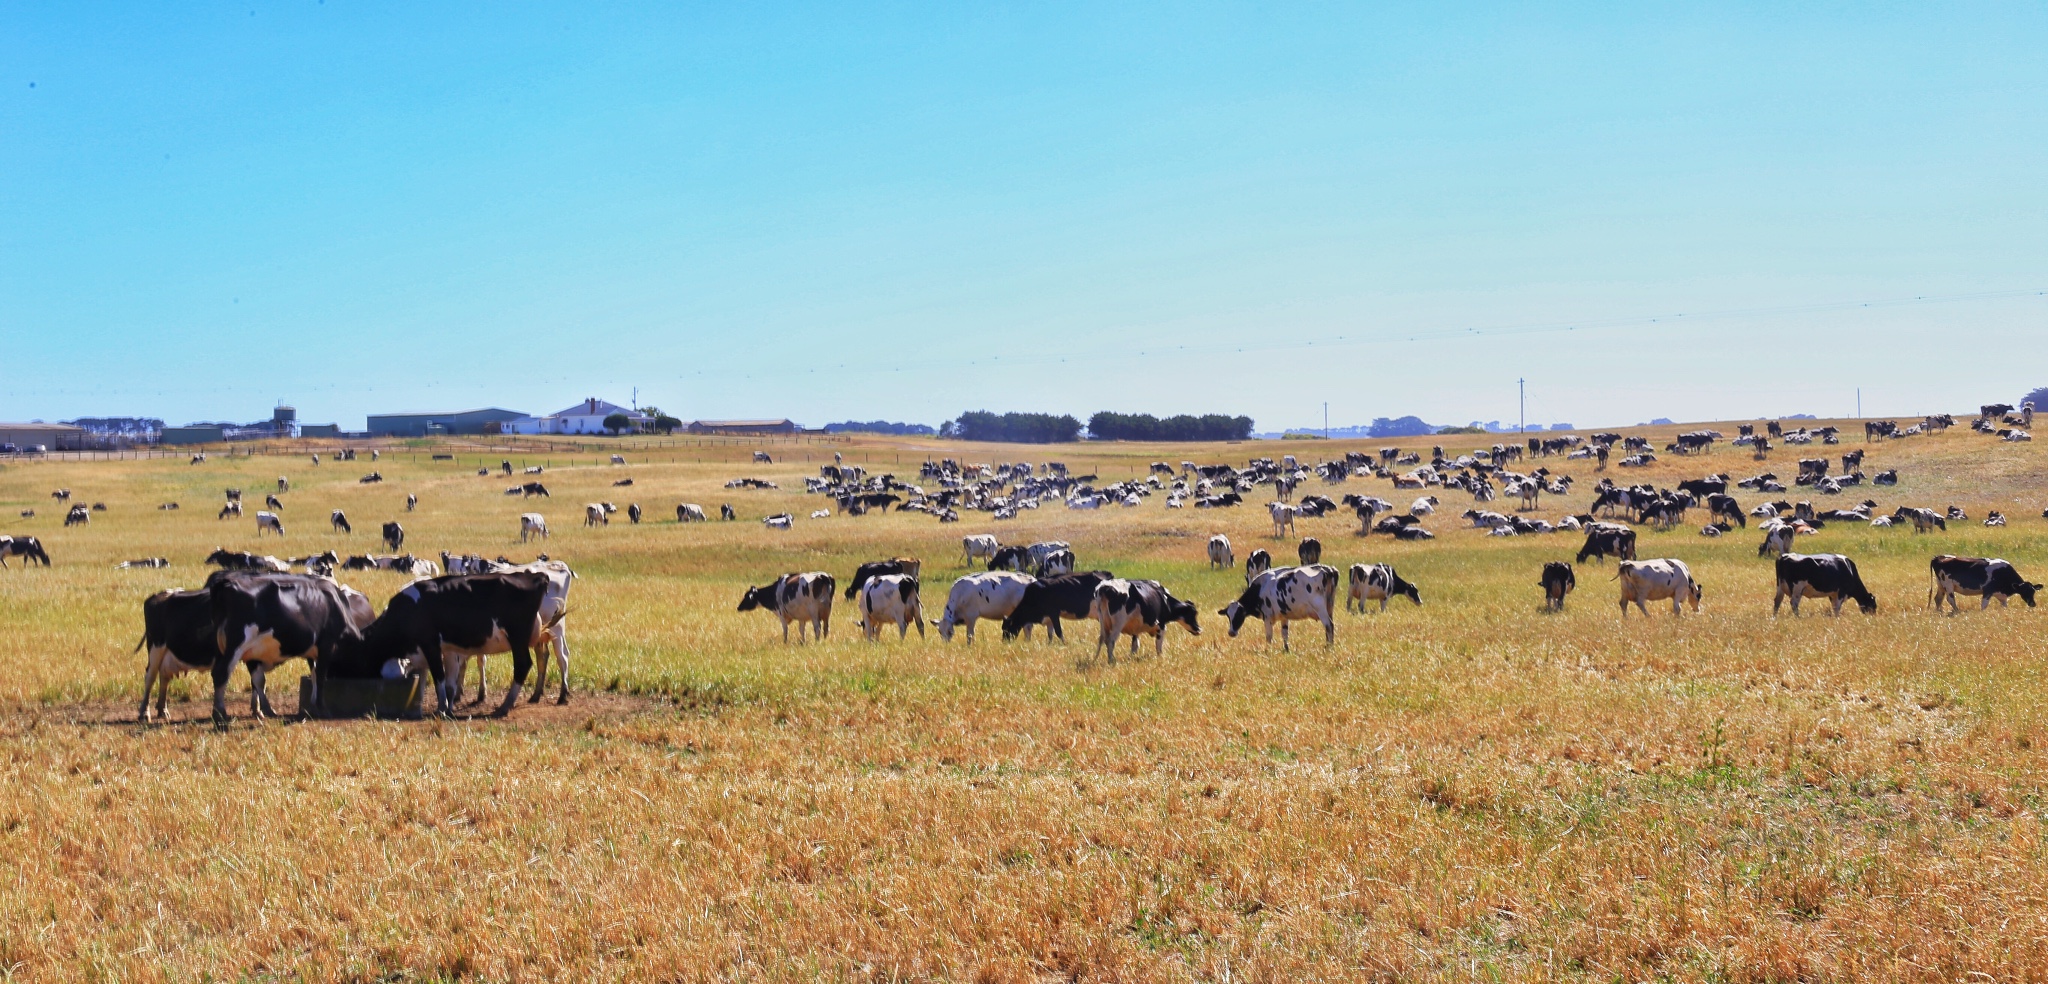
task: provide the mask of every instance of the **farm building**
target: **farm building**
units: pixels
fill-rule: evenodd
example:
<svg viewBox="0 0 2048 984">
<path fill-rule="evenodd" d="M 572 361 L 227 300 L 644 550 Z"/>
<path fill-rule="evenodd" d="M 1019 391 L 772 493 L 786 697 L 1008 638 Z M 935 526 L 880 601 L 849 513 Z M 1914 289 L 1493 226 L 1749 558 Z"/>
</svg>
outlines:
<svg viewBox="0 0 2048 984">
<path fill-rule="evenodd" d="M 605 419 L 615 414 L 623 414 L 630 422 L 627 431 L 645 429 L 651 422 L 651 417 L 646 413 L 592 397 L 556 413 L 537 417 L 523 417 L 507 423 L 505 428 L 508 433 L 569 435 L 582 434 L 606 434 Z"/>
<path fill-rule="evenodd" d="M 26 423 L 0 423 L 0 444 L 13 444 L 25 449 L 37 445 L 42 445 L 51 450 L 75 450 L 84 447 L 86 433 L 83 428 L 71 425 L 30 422 Z"/>
<path fill-rule="evenodd" d="M 787 419 L 770 420 L 700 420 L 692 422 L 688 427 L 688 433 L 704 435 L 786 435 L 798 433 L 801 429 L 797 424 Z"/>
<path fill-rule="evenodd" d="M 512 432 L 511 422 L 529 418 L 521 412 L 499 408 L 481 408 L 458 411 L 395 413 L 368 416 L 366 431 L 374 436 L 422 437 L 431 434 L 472 434 Z"/>
<path fill-rule="evenodd" d="M 226 426 L 218 424 L 195 424 L 178 427 L 166 427 L 161 430 L 159 437 L 159 443 L 167 445 L 189 445 L 219 443 L 226 440 Z"/>
</svg>

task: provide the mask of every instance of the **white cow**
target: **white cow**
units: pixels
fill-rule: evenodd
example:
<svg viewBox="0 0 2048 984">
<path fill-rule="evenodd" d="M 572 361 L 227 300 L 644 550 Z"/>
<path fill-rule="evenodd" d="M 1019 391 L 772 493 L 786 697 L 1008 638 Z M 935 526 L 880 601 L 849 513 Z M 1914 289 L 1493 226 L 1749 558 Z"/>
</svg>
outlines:
<svg viewBox="0 0 2048 984">
<path fill-rule="evenodd" d="M 1077 496 L 1066 500 L 1066 504 L 1069 509 L 1099 509 L 1106 501 L 1106 497 L 1099 495 L 1088 495 L 1086 496 Z"/>
<path fill-rule="evenodd" d="M 614 454 L 611 457 L 611 463 L 615 465 L 623 465 L 627 463 L 625 458 L 622 455 Z"/>
<path fill-rule="evenodd" d="M 1259 617 L 1265 625 L 1267 643 L 1271 642 L 1274 623 L 1280 624 L 1284 652 L 1289 646 L 1289 623 L 1294 620 L 1312 619 L 1321 623 L 1326 633 L 1326 643 L 1334 644 L 1334 606 L 1340 575 L 1333 566 L 1316 564 L 1300 567 L 1284 567 L 1267 570 L 1252 580 L 1240 597 L 1219 611 L 1229 621 L 1229 636 L 1235 638 L 1247 618 Z"/>
<path fill-rule="evenodd" d="M 256 529 L 259 537 L 267 530 L 281 536 L 285 533 L 280 519 L 274 512 L 260 511 L 256 513 Z"/>
<path fill-rule="evenodd" d="M 1704 590 L 1693 578 L 1686 564 L 1678 559 L 1664 558 L 1644 561 L 1621 561 L 1618 565 L 1617 578 L 1621 584 L 1620 607 L 1625 618 L 1628 604 L 1635 603 L 1642 614 L 1647 616 L 1646 602 L 1670 599 L 1675 615 L 1682 614 L 1684 605 L 1689 604 L 1697 614 Z"/>
<path fill-rule="evenodd" d="M 549 672 L 548 649 L 552 650 L 560 681 L 557 704 L 566 704 L 569 698 L 568 672 L 570 655 L 566 637 L 567 596 L 575 574 L 566 563 L 559 561 L 539 561 L 523 565 L 494 564 L 491 569 L 494 573 L 524 572 L 541 574 L 548 580 L 537 619 L 537 630 L 529 643 L 537 670 L 529 703 L 538 702 L 544 692 Z M 511 651 L 509 645 L 491 646 L 476 650 L 462 650 L 444 644 L 442 654 L 447 690 L 451 697 L 459 697 L 464 685 L 469 660 L 475 659 L 479 672 L 476 703 L 484 703 L 486 691 L 485 657 L 489 654 Z M 415 560 L 416 573 L 419 564 L 429 562 Z"/>
<path fill-rule="evenodd" d="M 1418 497 L 1411 505 L 1410 510 L 1411 515 L 1420 517 L 1432 514 L 1440 500 L 1435 495 Z"/>
<path fill-rule="evenodd" d="M 538 513 L 525 513 L 520 516 L 520 543 L 528 542 L 530 537 L 535 536 L 545 539 L 550 535 L 543 515 Z"/>
<path fill-rule="evenodd" d="M 700 505 L 688 503 L 681 503 L 676 508 L 678 522 L 707 522 L 707 516 Z"/>
<path fill-rule="evenodd" d="M 1211 568 L 1217 568 L 1230 569 L 1235 567 L 1234 555 L 1231 544 L 1227 536 L 1222 534 L 1218 534 L 1211 537 L 1208 543 L 1208 558 Z"/>
<path fill-rule="evenodd" d="M 992 559 L 1000 547 L 996 536 L 985 534 L 963 536 L 962 541 L 964 559 L 963 564 L 970 567 L 978 559 Z"/>
<path fill-rule="evenodd" d="M 908 627 L 915 623 L 922 638 L 925 633 L 917 578 L 906 573 L 871 577 L 861 588 L 858 598 L 864 636 L 868 641 L 876 641 L 885 622 L 894 623 L 899 629 L 899 639 L 906 637 Z"/>
<path fill-rule="evenodd" d="M 608 514 L 603 504 L 599 503 L 586 503 L 585 508 L 585 523 L 586 527 L 601 525 L 608 525 Z"/>
<path fill-rule="evenodd" d="M 1267 505 L 1274 525 L 1276 538 L 1283 536 L 1287 532 L 1294 531 L 1295 521 L 1299 514 L 1299 507 L 1285 502 L 1274 501 Z"/>
<path fill-rule="evenodd" d="M 1007 571 L 971 573 L 958 579 L 951 589 L 941 618 L 934 621 L 941 639 L 950 642 L 956 626 L 965 625 L 967 642 L 973 641 L 976 622 L 983 619 L 999 621 L 1012 613 L 1021 600 L 1026 589 L 1035 579 L 1030 575 Z M 1030 626 L 1026 626 L 1023 633 L 1029 639 Z"/>
</svg>

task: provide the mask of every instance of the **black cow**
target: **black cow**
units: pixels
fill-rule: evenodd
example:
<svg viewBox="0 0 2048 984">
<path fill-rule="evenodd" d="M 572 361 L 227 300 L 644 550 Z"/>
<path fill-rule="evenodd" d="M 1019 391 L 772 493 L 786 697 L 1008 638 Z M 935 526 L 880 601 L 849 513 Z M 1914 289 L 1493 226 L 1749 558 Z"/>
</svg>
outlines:
<svg viewBox="0 0 2048 984">
<path fill-rule="evenodd" d="M 391 551 L 396 552 L 401 549 L 405 536 L 402 526 L 397 521 L 392 521 L 382 524 L 382 537 L 383 541 Z"/>
<path fill-rule="evenodd" d="M 1719 492 L 1706 495 L 1706 502 L 1711 516 L 1726 519 L 1746 529 L 1746 516 L 1735 497 Z"/>
<path fill-rule="evenodd" d="M 1312 537 L 1302 538 L 1298 548 L 1298 554 L 1299 564 L 1304 567 L 1320 563 L 1322 547 L 1318 539 Z"/>
<path fill-rule="evenodd" d="M 1782 602 L 1790 598 L 1793 616 L 1797 616 L 1802 598 L 1826 598 L 1832 603 L 1834 615 L 1838 616 L 1844 603 L 1853 598 L 1863 614 L 1875 614 L 1878 607 L 1877 599 L 1864 585 L 1854 561 L 1840 554 L 1805 555 L 1786 552 L 1778 557 L 1776 563 L 1776 589 L 1773 602 L 1773 615 L 1777 614 Z"/>
<path fill-rule="evenodd" d="M 38 562 L 48 568 L 51 564 L 50 558 L 36 537 L 32 536 L 0 536 L 0 569 L 7 566 L 5 558 L 10 555 L 25 558 L 25 566 L 32 566 Z"/>
<path fill-rule="evenodd" d="M 416 667 L 422 663 L 433 680 L 439 713 L 449 714 L 457 703 L 456 684 L 446 676 L 448 655 L 478 655 L 510 651 L 513 656 L 513 682 L 493 716 L 505 716 L 515 702 L 533 665 L 531 650 L 541 643 L 549 627 L 539 617 L 549 585 L 548 576 L 534 571 L 517 572 L 446 576 L 415 582 L 393 596 L 382 615 L 369 625 L 353 644 L 344 644 L 328 675 L 349 678 L 374 678 L 385 675 L 385 666 L 393 660 Z"/>
<path fill-rule="evenodd" d="M 917 577 L 921 571 L 921 561 L 913 558 L 893 558 L 889 560 L 864 563 L 858 566 L 844 594 L 845 599 L 853 600 L 868 580 L 876 576 L 902 574 Z"/>
<path fill-rule="evenodd" d="M 2018 595 L 2028 607 L 2036 607 L 2036 594 L 2043 585 L 2027 582 L 2008 561 L 1996 558 L 1979 558 L 1941 555 L 1931 559 L 1930 568 L 1933 584 L 1930 601 L 1938 608 L 1944 598 L 1948 601 L 1952 615 L 1957 611 L 1957 594 L 1982 596 L 1981 611 L 1995 598 L 2004 606 L 2008 597 Z"/>
<path fill-rule="evenodd" d="M 1033 563 L 1028 546 L 1019 545 L 1000 547 L 986 565 L 986 570 L 992 571 L 999 570 L 1026 571 Z"/>
<path fill-rule="evenodd" d="M 169 681 L 187 672 L 211 669 L 219 659 L 219 644 L 210 609 L 210 591 L 167 590 L 151 596 L 143 603 L 144 633 L 135 651 L 148 650 L 141 704 L 138 710 L 138 722 L 150 721 L 149 705 L 152 689 L 157 691 L 156 717 L 163 718 Z"/>
<path fill-rule="evenodd" d="M 213 721 L 223 728 L 228 720 L 225 702 L 227 680 L 236 662 L 248 664 L 252 681 L 251 706 L 253 718 L 273 713 L 263 686 L 267 670 L 295 658 L 307 659 L 315 668 L 312 696 L 317 705 L 320 662 L 347 646 L 361 643 L 358 616 L 368 612 L 366 599 L 358 609 L 340 584 L 317 576 L 223 570 L 208 576 L 210 614 L 216 627 L 219 650 L 211 670 L 214 686 Z"/>
<path fill-rule="evenodd" d="M 1681 491 L 1688 492 L 1697 497 L 1704 498 L 1712 494 L 1725 493 L 1728 482 L 1728 475 L 1709 475 L 1705 478 L 1680 481 L 1676 487 Z"/>
<path fill-rule="evenodd" d="M 1559 561 L 1545 562 L 1539 583 L 1543 587 L 1546 599 L 1546 608 L 1553 610 L 1563 610 L 1566 596 L 1575 589 L 1575 575 L 1572 565 Z"/>
<path fill-rule="evenodd" d="M 1628 527 L 1604 523 L 1597 523 L 1587 528 L 1587 538 L 1575 561 L 1582 564 L 1589 556 L 1603 562 L 1609 554 L 1620 560 L 1636 560 L 1636 531 Z"/>
<path fill-rule="evenodd" d="M 1017 606 L 1002 622 L 1002 636 L 1005 641 L 1015 638 L 1028 625 L 1044 624 L 1050 636 L 1065 640 L 1059 623 L 1063 619 L 1087 619 L 1097 585 L 1112 579 L 1114 575 L 1107 571 L 1098 570 L 1064 575 L 1037 580 L 1026 587 Z"/>
</svg>

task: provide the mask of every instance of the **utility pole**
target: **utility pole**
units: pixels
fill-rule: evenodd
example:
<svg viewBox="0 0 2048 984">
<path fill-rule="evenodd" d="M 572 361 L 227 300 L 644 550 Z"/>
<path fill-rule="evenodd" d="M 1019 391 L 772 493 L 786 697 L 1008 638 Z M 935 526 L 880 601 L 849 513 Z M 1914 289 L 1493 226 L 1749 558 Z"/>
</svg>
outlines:
<svg viewBox="0 0 2048 984">
<path fill-rule="evenodd" d="M 1520 432 L 1526 436 L 1526 398 L 1525 379 L 1518 378 L 1518 399 L 1520 407 Z"/>
<path fill-rule="evenodd" d="M 1329 438 L 1328 404 L 1326 400 L 1323 405 L 1323 412 L 1324 420 L 1323 435 L 1326 441 Z"/>
<path fill-rule="evenodd" d="M 1860 387 L 1856 388 L 1856 414 L 1858 419 L 1861 419 L 1863 416 L 1861 404 Z"/>
</svg>

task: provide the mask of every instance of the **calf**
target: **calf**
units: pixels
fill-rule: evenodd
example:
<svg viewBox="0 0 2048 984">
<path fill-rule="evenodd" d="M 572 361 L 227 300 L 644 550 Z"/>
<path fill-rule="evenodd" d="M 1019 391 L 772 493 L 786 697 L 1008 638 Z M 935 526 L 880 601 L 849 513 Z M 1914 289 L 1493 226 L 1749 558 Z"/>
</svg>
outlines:
<svg viewBox="0 0 2048 984">
<path fill-rule="evenodd" d="M 401 549 L 405 538 L 405 533 L 401 525 L 395 521 L 389 521 L 382 524 L 382 540 L 389 550 L 396 552 Z"/>
<path fill-rule="evenodd" d="M 1792 612 L 1796 618 L 1802 598 L 1827 598 L 1833 605 L 1832 615 L 1838 616 L 1844 603 L 1853 598 L 1863 614 L 1875 614 L 1878 607 L 1877 600 L 1865 586 L 1853 560 L 1841 554 L 1805 555 L 1785 552 L 1776 560 L 1776 588 L 1773 601 L 1773 615 L 1777 614 L 1781 605 L 1789 596 Z"/>
<path fill-rule="evenodd" d="M 1003 639 L 1010 640 L 1033 625 L 1045 625 L 1049 638 L 1065 639 L 1059 622 L 1063 619 L 1088 618 L 1097 585 L 1114 578 L 1109 571 L 1090 571 L 1036 580 L 1027 586 L 1017 605 L 1002 623 Z"/>
<path fill-rule="evenodd" d="M 982 619 L 1004 620 L 1014 613 L 1029 587 L 1037 581 L 1029 575 L 1006 571 L 971 573 L 956 580 L 950 591 L 942 616 L 934 621 L 940 639 L 950 642 L 957 626 L 965 625 L 967 642 L 973 642 L 976 623 Z M 1022 627 L 1028 639 L 1030 625 Z"/>
<path fill-rule="evenodd" d="M 1218 534 L 1211 537 L 1208 542 L 1208 557 L 1210 568 L 1214 569 L 1218 568 L 1229 569 L 1235 566 L 1234 556 L 1230 542 L 1227 536 L 1222 534 Z"/>
<path fill-rule="evenodd" d="M 1575 575 L 1572 565 L 1559 561 L 1545 562 L 1539 583 L 1544 589 L 1547 610 L 1563 611 L 1566 596 L 1575 589 Z"/>
<path fill-rule="evenodd" d="M 1264 622 L 1267 642 L 1271 643 L 1273 624 L 1279 622 L 1284 652 L 1289 649 L 1289 622 L 1311 619 L 1321 622 L 1326 634 L 1326 645 L 1334 645 L 1334 610 L 1339 574 L 1334 567 L 1316 564 L 1290 568 L 1277 568 L 1266 571 L 1249 583 L 1241 596 L 1218 612 L 1228 620 L 1230 637 L 1235 638 L 1247 618 L 1256 616 Z"/>
<path fill-rule="evenodd" d="M 1380 611 L 1385 612 L 1392 597 L 1403 596 L 1419 607 L 1421 603 L 1418 587 L 1400 577 L 1393 566 L 1388 564 L 1352 565 L 1348 572 L 1349 589 L 1345 609 L 1349 613 L 1355 603 L 1360 614 L 1364 612 L 1368 601 L 1380 601 Z"/>
<path fill-rule="evenodd" d="M 1155 655 L 1163 655 L 1164 631 L 1169 624 L 1180 623 L 1193 635 L 1200 635 L 1196 609 L 1193 603 L 1173 598 L 1158 582 L 1112 578 L 1097 584 L 1087 613 L 1099 622 L 1101 630 L 1096 651 L 1106 651 L 1108 661 L 1114 663 L 1116 643 L 1121 636 L 1131 638 L 1130 653 L 1135 655 L 1139 635 L 1149 635 L 1155 638 Z"/>
<path fill-rule="evenodd" d="M 209 609 L 216 633 L 217 651 L 211 674 L 214 683 L 213 721 L 224 728 L 228 720 L 225 702 L 227 682 L 235 663 L 247 664 L 251 672 L 251 717 L 275 715 L 263 686 L 269 670 L 291 659 L 305 659 L 315 667 L 311 695 L 314 705 L 318 703 L 321 662 L 345 647 L 361 643 L 359 615 L 367 613 L 367 601 L 356 607 L 340 585 L 329 579 L 309 575 L 221 571 L 208 577 Z"/>
<path fill-rule="evenodd" d="M 830 574 L 822 572 L 787 574 L 767 585 L 748 588 L 736 610 L 746 612 L 761 608 L 774 613 L 781 622 L 784 644 L 788 643 L 788 626 L 795 621 L 799 626 L 798 641 L 804 642 L 806 625 L 810 626 L 812 638 L 821 641 L 828 636 L 835 582 Z"/>
<path fill-rule="evenodd" d="M 914 558 L 899 558 L 887 560 L 863 563 L 856 570 L 845 594 L 846 600 L 854 600 L 867 581 L 877 576 L 899 574 L 909 575 L 914 578 L 921 574 L 921 561 Z"/>
<path fill-rule="evenodd" d="M 1299 543 L 1297 553 L 1300 566 L 1305 567 L 1319 564 L 1321 556 L 1321 544 L 1315 537 L 1305 538 Z"/>
<path fill-rule="evenodd" d="M 2025 580 L 2010 562 L 1997 558 L 1982 558 L 1941 555 L 1931 559 L 1930 568 L 1933 586 L 1929 601 L 1938 609 L 1945 598 L 1948 602 L 1951 616 L 1957 612 L 1957 595 L 1981 596 L 1980 610 L 1987 609 L 1994 597 L 2003 607 L 2011 596 L 2018 595 L 2028 607 L 2036 607 L 2036 594 L 2042 586 Z"/>
<path fill-rule="evenodd" d="M 1642 561 L 1619 561 L 1616 578 L 1620 583 L 1620 607 L 1625 618 L 1628 604 L 1635 603 L 1642 614 L 1647 616 L 1646 601 L 1670 599 L 1675 615 L 1682 614 L 1683 606 L 1688 603 L 1697 614 L 1704 591 L 1691 575 L 1688 567 L 1681 560 L 1667 558 Z"/>
<path fill-rule="evenodd" d="M 899 629 L 899 639 L 907 637 L 908 626 L 916 624 L 922 638 L 925 634 L 917 577 L 906 574 L 884 574 L 869 579 L 861 589 L 858 600 L 864 639 L 872 642 L 877 640 L 884 622 L 896 624 Z"/>
</svg>

